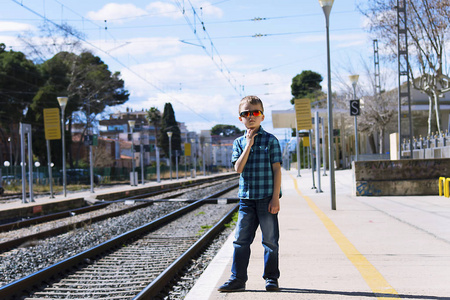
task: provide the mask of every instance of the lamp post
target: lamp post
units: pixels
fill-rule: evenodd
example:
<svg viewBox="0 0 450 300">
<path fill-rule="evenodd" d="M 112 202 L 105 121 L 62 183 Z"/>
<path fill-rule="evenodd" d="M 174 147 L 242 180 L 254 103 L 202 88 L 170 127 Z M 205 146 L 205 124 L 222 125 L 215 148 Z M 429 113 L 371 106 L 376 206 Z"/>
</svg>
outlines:
<svg viewBox="0 0 450 300">
<path fill-rule="evenodd" d="M 173 133 L 174 132 L 169 131 L 168 130 L 167 135 L 169 139 L 169 162 L 170 176 L 170 180 L 172 180 L 172 153 L 171 148 L 172 148 L 171 144 L 171 140 Z"/>
<path fill-rule="evenodd" d="M 203 175 L 206 176 L 206 170 L 205 155 L 205 151 L 206 145 L 204 142 L 202 148 L 203 165 Z"/>
<path fill-rule="evenodd" d="M 196 176 L 196 163 L 197 165 L 196 156 L 196 139 L 192 138 L 191 140 L 192 146 L 192 154 L 191 154 L 193 157 L 193 170 L 194 168 L 193 175 L 194 179 Z"/>
<path fill-rule="evenodd" d="M 40 162 L 38 161 L 37 160 L 34 164 L 36 168 L 37 175 L 36 179 L 36 183 L 40 182 L 39 181 L 40 175 L 39 177 L 39 172 Z"/>
<path fill-rule="evenodd" d="M 67 188 L 66 167 L 66 160 L 65 139 L 65 129 L 64 112 L 68 101 L 68 97 L 57 97 L 57 99 L 61 108 L 61 123 L 62 143 L 62 152 L 63 160 L 62 158 L 63 168 L 63 192 L 65 198 L 67 195 Z"/>
<path fill-rule="evenodd" d="M 10 165 L 10 162 L 8 161 L 4 161 L 4 165 L 6 168 L 7 172 L 7 176 L 10 175 L 8 173 L 8 169 Z M 9 181 L 9 177 L 6 178 L 8 178 Z"/>
<path fill-rule="evenodd" d="M 13 165 L 12 154 L 12 144 L 11 137 L 8 137 L 8 141 L 10 145 L 10 162 L 11 166 Z"/>
<path fill-rule="evenodd" d="M 359 149 L 358 135 L 357 126 L 357 115 L 355 115 L 354 118 L 355 137 L 355 161 L 358 161 Z M 349 78 L 352 84 L 353 90 L 353 96 L 354 100 L 357 100 L 356 95 L 356 86 L 358 82 L 359 76 L 360 75 L 350 75 Z"/>
<path fill-rule="evenodd" d="M 332 7 L 334 0 L 318 0 L 323 10 L 325 16 L 326 22 L 326 29 L 327 51 L 327 81 L 328 86 L 327 95 L 327 106 L 328 128 L 328 136 L 329 158 L 330 177 L 331 201 L 331 206 L 332 210 L 336 210 L 335 180 L 334 163 L 333 123 L 332 106 L 331 76 L 331 72 L 330 67 L 331 67 L 330 58 L 330 50 L 329 27 L 329 18 Z"/>
<path fill-rule="evenodd" d="M 128 120 L 128 123 L 130 127 L 131 135 L 131 140 L 132 158 L 132 167 L 131 184 L 132 186 L 136 186 L 137 185 L 135 173 L 135 162 L 134 151 L 133 132 L 135 125 L 136 120 Z"/>
</svg>

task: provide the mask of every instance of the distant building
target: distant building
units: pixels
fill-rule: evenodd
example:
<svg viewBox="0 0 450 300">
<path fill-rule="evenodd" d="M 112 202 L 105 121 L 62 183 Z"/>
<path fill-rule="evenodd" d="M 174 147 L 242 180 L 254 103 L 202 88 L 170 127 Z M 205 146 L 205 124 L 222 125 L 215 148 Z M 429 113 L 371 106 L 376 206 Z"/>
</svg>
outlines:
<svg viewBox="0 0 450 300">
<path fill-rule="evenodd" d="M 99 125 L 107 129 L 100 130 L 100 137 L 116 141 L 116 151 L 115 156 L 116 160 L 120 160 L 130 158 L 132 157 L 131 145 L 133 144 L 135 148 L 134 157 L 138 167 L 140 160 L 140 144 L 144 145 L 144 165 L 148 165 L 156 161 L 156 153 L 155 149 L 156 137 L 159 133 L 155 127 L 149 123 L 146 117 L 147 115 L 147 111 L 132 111 L 128 108 L 126 112 L 118 112 L 110 114 L 108 119 L 99 121 Z M 187 140 L 188 132 L 184 123 L 178 123 L 182 142 Z M 135 126 L 132 133 L 128 121 L 133 119 L 135 122 Z M 161 150 L 159 155 L 162 155 Z"/>
</svg>

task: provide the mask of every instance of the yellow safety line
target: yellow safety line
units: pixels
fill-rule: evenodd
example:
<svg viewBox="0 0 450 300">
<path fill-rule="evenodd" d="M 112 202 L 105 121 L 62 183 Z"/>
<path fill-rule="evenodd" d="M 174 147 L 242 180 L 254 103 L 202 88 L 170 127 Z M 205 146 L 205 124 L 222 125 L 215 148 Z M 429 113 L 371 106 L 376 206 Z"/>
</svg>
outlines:
<svg viewBox="0 0 450 300">
<path fill-rule="evenodd" d="M 396 291 L 385 279 L 378 271 L 355 247 L 344 235 L 334 223 L 308 196 L 302 194 L 298 187 L 297 180 L 291 176 L 294 181 L 295 188 L 299 195 L 304 198 L 309 206 L 323 223 L 330 234 L 347 257 L 361 274 L 363 278 L 377 297 L 377 299 L 399 299 L 398 293 Z"/>
</svg>

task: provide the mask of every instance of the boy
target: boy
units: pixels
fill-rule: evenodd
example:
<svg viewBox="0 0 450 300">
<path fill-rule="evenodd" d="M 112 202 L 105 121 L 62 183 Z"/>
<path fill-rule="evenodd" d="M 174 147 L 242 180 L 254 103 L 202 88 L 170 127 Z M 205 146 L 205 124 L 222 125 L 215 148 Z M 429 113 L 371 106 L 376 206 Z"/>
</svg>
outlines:
<svg viewBox="0 0 450 300">
<path fill-rule="evenodd" d="M 227 292 L 244 291 L 247 278 L 247 271 L 250 255 L 250 246 L 253 241 L 258 225 L 262 228 L 262 242 L 264 249 L 264 272 L 263 277 L 266 283 L 265 287 L 267 291 L 279 291 L 278 280 L 280 274 L 278 266 L 278 250 L 279 231 L 277 215 L 280 209 L 281 179 L 281 167 L 282 157 L 279 143 L 275 136 L 263 130 L 260 124 L 264 119 L 263 102 L 257 96 L 246 96 L 239 103 L 239 119 L 247 129 L 245 135 L 236 139 L 233 144 L 232 162 L 236 171 L 241 174 L 239 182 L 239 215 L 236 227 L 233 262 L 231 270 L 232 274 L 230 278 L 226 283 L 219 287 L 218 291 Z"/>
</svg>

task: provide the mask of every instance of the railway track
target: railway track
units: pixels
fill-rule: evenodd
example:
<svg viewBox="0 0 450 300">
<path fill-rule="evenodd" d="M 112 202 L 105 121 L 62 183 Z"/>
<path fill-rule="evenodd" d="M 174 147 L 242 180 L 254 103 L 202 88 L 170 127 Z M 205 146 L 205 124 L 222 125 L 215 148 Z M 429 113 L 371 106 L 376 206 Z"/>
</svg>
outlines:
<svg viewBox="0 0 450 300">
<path fill-rule="evenodd" d="M 218 207 L 216 204 L 207 204 L 207 199 L 217 197 L 236 187 L 234 186 L 204 198 L 154 221 L 118 236 L 97 246 L 82 252 L 40 271 L 4 286 L 0 288 L 0 299 L 25 299 L 36 299 L 47 298 L 56 299 L 69 297 L 75 299 L 99 298 L 110 299 L 150 299 L 159 293 L 191 258 L 206 246 L 229 220 L 233 212 L 237 209 L 237 205 L 220 205 L 226 209 L 226 214 L 204 234 L 199 239 L 195 238 L 202 226 L 198 225 L 191 227 L 192 220 L 207 215 L 212 219 L 217 219 L 217 213 L 214 209 L 210 211 L 205 207 L 212 206 Z M 173 236 L 174 227 L 179 228 L 177 236 Z M 180 235 L 181 228 L 186 231 Z"/>
<path fill-rule="evenodd" d="M 72 210 L 42 216 L 26 220 L 0 225 L 0 253 L 31 242 L 67 232 L 76 228 L 80 228 L 89 224 L 128 213 L 151 205 L 156 201 L 162 201 L 148 198 L 154 198 L 160 195 L 173 198 L 177 197 L 195 188 L 218 184 L 212 180 L 208 182 L 193 183 L 183 187 L 171 187 L 148 193 L 137 195 L 114 201 L 100 203 L 90 206 Z M 118 203 L 132 201 L 142 201 L 142 203 L 109 210 L 103 213 L 97 214 L 89 214 L 92 212 L 105 208 L 114 203 Z M 30 226 L 36 226 L 35 233 L 32 233 L 18 237 L 17 230 Z M 62 219 L 67 218 L 67 222 L 54 223 L 54 226 L 41 226 L 40 228 L 35 225 Z M 226 182 L 231 180 L 227 179 L 219 182 Z"/>
</svg>

